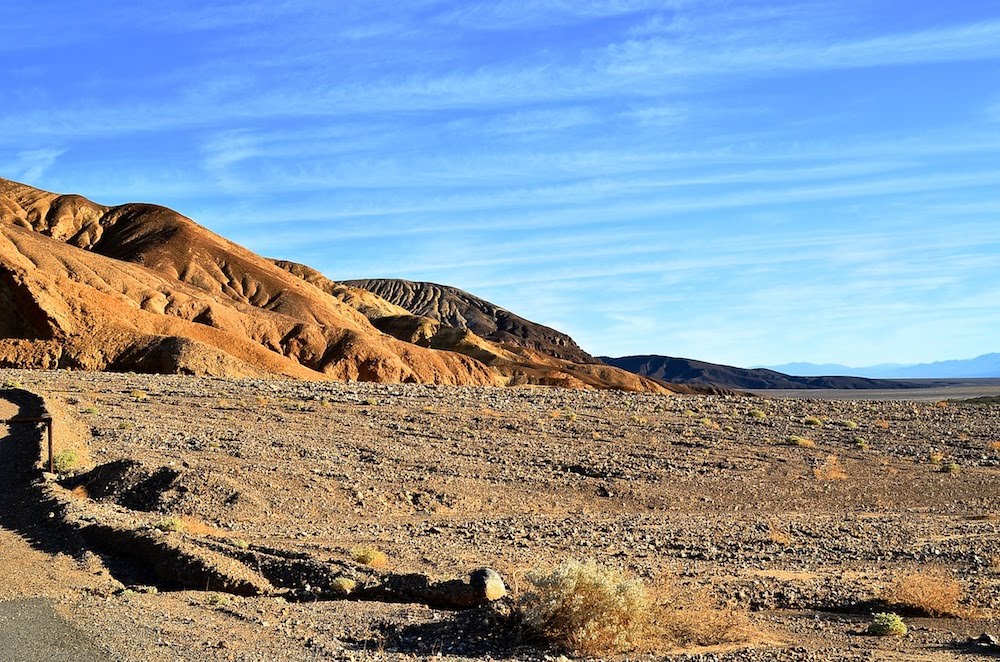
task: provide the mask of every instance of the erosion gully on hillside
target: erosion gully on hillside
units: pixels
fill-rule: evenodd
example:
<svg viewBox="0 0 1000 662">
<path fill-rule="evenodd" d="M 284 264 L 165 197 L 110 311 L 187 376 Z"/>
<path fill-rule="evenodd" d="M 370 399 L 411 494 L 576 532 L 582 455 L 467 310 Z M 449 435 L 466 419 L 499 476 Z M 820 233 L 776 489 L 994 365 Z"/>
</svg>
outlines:
<svg viewBox="0 0 1000 662">
<path fill-rule="evenodd" d="M 718 396 L 668 396 L 547 389 L 465 388 L 48 372 L 1 371 L 0 378 L 44 395 L 68 425 L 78 425 L 80 470 L 129 458 L 153 469 L 168 467 L 175 478 L 147 491 L 131 506 L 184 521 L 189 535 L 302 553 L 320 561 L 344 562 L 357 546 L 374 546 L 387 553 L 392 570 L 448 578 L 488 565 L 502 572 L 514 592 L 523 589 L 524 572 L 569 558 L 588 558 L 635 573 L 655 587 L 666 580 L 709 590 L 718 602 L 750 611 L 751 647 L 673 651 L 670 659 L 717 655 L 710 659 L 969 659 L 968 638 L 1000 630 L 1000 407 L 928 402 L 825 402 Z M 27 533 L 5 519 L 0 525 L 34 544 L 33 554 L 52 554 L 67 571 L 55 589 L 50 579 L 26 593 L 49 596 L 111 659 L 401 659 L 441 654 L 447 659 L 506 656 L 529 660 L 557 654 L 501 635 L 495 622 L 418 605 L 336 600 L 296 601 L 191 590 L 152 592 L 109 559 L 81 549 L 51 548 L 43 532 Z M 963 618 L 909 617 L 910 634 L 903 638 L 868 637 L 863 631 L 895 576 L 909 572 L 943 572 L 961 581 Z M 13 575 L 34 572 L 38 562 L 16 557 Z M 663 660 L 667 650 L 630 656 Z M 79 499 L 97 498 L 78 488 Z"/>
</svg>

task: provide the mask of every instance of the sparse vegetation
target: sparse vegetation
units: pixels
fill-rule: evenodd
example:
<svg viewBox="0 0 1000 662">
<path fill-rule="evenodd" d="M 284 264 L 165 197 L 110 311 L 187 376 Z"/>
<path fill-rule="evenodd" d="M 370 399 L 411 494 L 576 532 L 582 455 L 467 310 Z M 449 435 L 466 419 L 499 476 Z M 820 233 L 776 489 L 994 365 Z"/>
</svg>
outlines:
<svg viewBox="0 0 1000 662">
<path fill-rule="evenodd" d="M 859 427 L 857 423 L 852 420 L 846 419 L 838 422 L 838 425 L 846 429 L 851 430 L 855 430 Z"/>
<path fill-rule="evenodd" d="M 351 557 L 355 562 L 375 568 L 381 568 L 388 565 L 388 558 L 386 554 L 380 550 L 372 546 L 359 546 L 351 549 L 350 552 Z"/>
<path fill-rule="evenodd" d="M 953 474 L 959 473 L 961 471 L 961 467 L 958 463 L 954 462 L 950 462 L 942 465 L 940 471 L 944 473 Z"/>
<path fill-rule="evenodd" d="M 6 379 L 3 384 L 3 388 L 12 389 L 20 389 L 24 387 L 21 382 L 14 380 Z"/>
<path fill-rule="evenodd" d="M 816 445 L 813 440 L 796 435 L 791 435 L 787 437 L 786 441 L 791 445 L 804 448 L 812 448 Z"/>
<path fill-rule="evenodd" d="M 928 454 L 928 458 L 929 462 L 933 464 L 941 464 L 945 457 L 944 453 L 939 451 L 934 451 Z"/>
<path fill-rule="evenodd" d="M 589 561 L 568 560 L 547 573 L 533 572 L 527 575 L 529 590 L 522 596 L 520 603 L 526 627 L 576 656 L 598 657 L 636 650 L 662 650 L 665 642 L 675 645 L 714 645 L 745 640 L 748 633 L 748 620 L 744 612 L 717 608 L 705 590 L 680 585 L 671 577 L 658 579 L 655 594 L 640 580 L 627 577 L 622 571 Z"/>
<path fill-rule="evenodd" d="M 139 390 L 133 390 L 130 394 L 131 401 L 138 402 L 144 401 L 148 399 L 148 395 L 145 391 Z"/>
<path fill-rule="evenodd" d="M 155 529 L 165 532 L 179 532 L 185 530 L 185 523 L 178 517 L 171 517 L 164 517 L 154 524 Z"/>
<path fill-rule="evenodd" d="M 548 573 L 528 573 L 527 579 L 531 587 L 521 600 L 525 624 L 546 639 L 575 654 L 590 656 L 619 653 L 634 649 L 650 631 L 652 603 L 643 584 L 637 580 L 627 578 L 619 571 L 603 567 L 591 561 L 583 562 L 572 560 L 561 564 Z"/>
<path fill-rule="evenodd" d="M 765 412 L 759 409 L 751 409 L 749 412 L 750 417 L 757 420 L 763 420 L 767 418 Z"/>
<path fill-rule="evenodd" d="M 53 465 L 56 473 L 67 473 L 73 470 L 78 465 L 78 456 L 75 450 L 71 449 L 66 449 L 56 454 L 53 458 Z"/>
<path fill-rule="evenodd" d="M 883 612 L 875 614 L 872 621 L 869 625 L 867 630 L 868 634 L 878 636 L 903 636 L 907 634 L 908 629 L 902 618 L 896 614 Z"/>
<path fill-rule="evenodd" d="M 856 436 L 852 439 L 857 447 L 862 450 L 866 450 L 869 446 L 867 439 L 861 436 Z"/>
<path fill-rule="evenodd" d="M 884 597 L 886 602 L 898 608 L 929 616 L 960 616 L 964 613 L 960 603 L 963 591 L 961 584 L 942 570 L 935 569 L 899 575 Z"/>
<path fill-rule="evenodd" d="M 890 422 L 884 419 L 876 419 L 873 424 L 877 427 L 884 430 L 888 430 L 890 427 Z"/>
<path fill-rule="evenodd" d="M 206 603 L 211 606 L 225 606 L 231 604 L 231 597 L 222 593 L 210 593 L 206 599 Z"/>
<path fill-rule="evenodd" d="M 346 597 L 351 594 L 356 588 L 358 582 L 346 577 L 336 577 L 331 583 L 331 589 L 334 594 Z"/>
<path fill-rule="evenodd" d="M 807 426 L 814 427 L 819 427 L 823 425 L 822 420 L 816 417 L 809 416 L 803 419 L 803 424 Z"/>
<path fill-rule="evenodd" d="M 711 419 L 711 418 L 705 417 L 699 420 L 702 426 L 717 430 L 720 429 L 720 425 Z"/>
<path fill-rule="evenodd" d="M 81 413 L 86 414 L 95 414 L 98 412 L 97 411 L 96 407 L 92 406 L 87 406 L 89 407 L 84 408 Z"/>
</svg>

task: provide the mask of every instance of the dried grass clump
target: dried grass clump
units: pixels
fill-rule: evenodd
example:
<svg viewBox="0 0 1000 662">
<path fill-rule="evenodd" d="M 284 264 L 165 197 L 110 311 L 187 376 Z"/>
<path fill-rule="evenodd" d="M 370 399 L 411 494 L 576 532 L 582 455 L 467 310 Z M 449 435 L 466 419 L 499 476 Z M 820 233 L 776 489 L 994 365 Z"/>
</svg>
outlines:
<svg viewBox="0 0 1000 662">
<path fill-rule="evenodd" d="M 182 519 L 178 517 L 171 516 L 169 517 L 164 517 L 154 524 L 154 528 L 164 532 L 179 532 L 185 530 L 185 525 Z"/>
<path fill-rule="evenodd" d="M 787 439 L 788 443 L 794 446 L 805 448 L 812 448 L 816 445 L 813 440 L 796 435 L 790 435 Z"/>
<path fill-rule="evenodd" d="M 841 464 L 837 455 L 829 455 L 825 460 L 823 464 L 813 469 L 813 473 L 816 478 L 820 480 L 832 481 L 839 480 L 846 480 L 848 476 Z"/>
<path fill-rule="evenodd" d="M 706 591 L 680 586 L 671 579 L 661 580 L 653 593 L 639 580 L 626 577 L 622 571 L 601 566 L 592 561 L 583 562 L 573 560 L 564 562 L 548 573 L 527 573 L 530 590 L 520 599 L 525 626 L 572 654 L 591 657 L 607 656 L 634 650 L 662 650 L 665 642 L 679 646 L 707 646 L 748 640 L 749 634 L 748 619 L 742 612 L 715 608 Z"/>
<path fill-rule="evenodd" d="M 933 569 L 926 571 L 899 575 L 884 597 L 888 604 L 920 614 L 931 616 L 962 616 L 966 611 L 960 604 L 963 592 L 961 583 L 948 575 L 944 570 Z"/>
<path fill-rule="evenodd" d="M 388 564 L 388 558 L 386 554 L 377 548 L 370 546 L 361 546 L 350 549 L 351 558 L 356 562 L 374 568 L 385 568 Z"/>
<path fill-rule="evenodd" d="M 592 561 L 583 562 L 570 560 L 560 564 L 549 573 L 531 572 L 526 576 L 531 589 L 520 599 L 525 625 L 549 641 L 575 654 L 594 656 L 619 653 L 634 649 L 649 635 L 652 603 L 642 582 L 627 578 L 620 571 L 603 567 Z"/>
</svg>

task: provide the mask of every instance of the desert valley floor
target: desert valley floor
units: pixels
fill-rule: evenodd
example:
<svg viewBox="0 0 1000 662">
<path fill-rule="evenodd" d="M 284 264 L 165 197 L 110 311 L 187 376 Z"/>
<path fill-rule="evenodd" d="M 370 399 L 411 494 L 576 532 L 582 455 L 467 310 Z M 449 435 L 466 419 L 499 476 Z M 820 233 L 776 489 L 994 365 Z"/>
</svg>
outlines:
<svg viewBox="0 0 1000 662">
<path fill-rule="evenodd" d="M 965 660 L 980 653 L 968 639 L 1000 631 L 1000 406 L 942 402 L 817 401 L 737 396 L 672 396 L 544 388 L 502 389 L 3 370 L 0 381 L 43 395 L 61 431 L 57 451 L 73 448 L 80 471 L 128 458 L 152 469 L 168 467 L 177 480 L 143 496 L 137 518 L 181 517 L 187 531 L 169 534 L 217 539 L 335 562 L 363 545 L 383 550 L 393 571 L 459 578 L 484 565 L 499 571 L 514 594 L 524 589 L 526 572 L 571 558 L 594 559 L 685 595 L 697 593 L 735 619 L 747 619 L 739 641 L 704 648 L 661 643 L 623 657 L 630 659 Z M 71 544 L 44 513 L 14 512 L 18 495 L 6 494 L 0 518 L 0 553 L 9 579 L 0 585 L 0 600 L 45 597 L 109 660 L 488 659 L 556 659 L 560 652 L 506 636 L 481 612 L 449 612 L 414 604 L 231 596 L 211 591 L 148 589 L 140 568 Z M 963 588 L 958 617 L 907 617 L 911 632 L 900 638 L 868 636 L 864 630 L 896 579 L 909 574 L 955 578 Z M 76 488 L 73 499 L 97 498 Z"/>
</svg>

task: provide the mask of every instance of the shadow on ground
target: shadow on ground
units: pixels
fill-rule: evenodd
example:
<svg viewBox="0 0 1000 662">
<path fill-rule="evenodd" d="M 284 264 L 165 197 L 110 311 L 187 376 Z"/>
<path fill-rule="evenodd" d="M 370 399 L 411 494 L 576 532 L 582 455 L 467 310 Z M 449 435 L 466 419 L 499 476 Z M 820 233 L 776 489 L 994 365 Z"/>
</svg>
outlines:
<svg viewBox="0 0 1000 662">
<path fill-rule="evenodd" d="M 81 560 L 87 551 L 98 554 L 113 578 L 126 585 L 135 584 L 154 585 L 154 578 L 147 570 L 123 558 L 101 554 L 92 548 L 77 531 L 63 524 L 59 518 L 52 515 L 54 504 L 46 500 L 38 486 L 43 479 L 37 465 L 41 424 L 14 424 L 6 426 L 7 434 L 0 439 L 0 526 L 18 534 L 36 549 L 49 554 L 66 554 Z M 42 398 L 26 390 L 0 390 L 0 403 L 10 403 L 16 411 L 6 408 L 3 418 L 18 418 L 39 417 L 46 411 Z"/>
<path fill-rule="evenodd" d="M 538 642 L 530 639 L 525 632 L 513 600 L 508 598 L 481 607 L 464 611 L 446 612 L 439 620 L 414 624 L 401 624 L 397 622 L 386 622 L 376 625 L 374 637 L 348 642 L 355 651 L 377 651 L 431 657 L 441 654 L 446 656 L 474 658 L 509 659 L 528 650 L 537 655 L 542 649 L 537 647 Z"/>
</svg>

